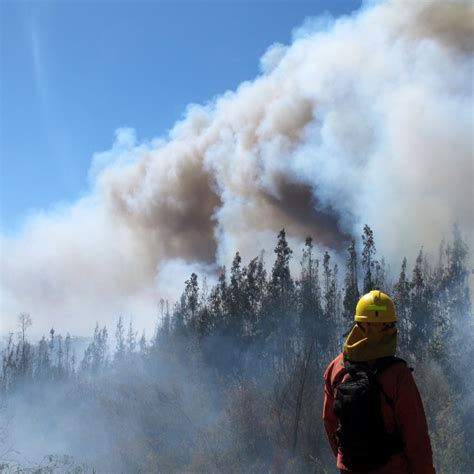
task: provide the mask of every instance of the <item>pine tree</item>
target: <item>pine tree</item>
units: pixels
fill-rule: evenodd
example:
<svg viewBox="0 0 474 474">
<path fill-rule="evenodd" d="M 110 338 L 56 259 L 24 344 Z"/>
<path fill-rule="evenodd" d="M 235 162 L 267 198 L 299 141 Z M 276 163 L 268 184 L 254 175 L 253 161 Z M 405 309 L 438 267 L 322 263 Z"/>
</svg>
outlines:
<svg viewBox="0 0 474 474">
<path fill-rule="evenodd" d="M 88 372 L 92 375 L 96 375 L 105 368 L 108 362 L 108 345 L 107 347 L 108 332 L 105 326 L 100 331 L 98 322 L 96 324 L 93 339 L 85 351 L 83 359 L 81 363 L 81 367 L 84 372 Z"/>
<path fill-rule="evenodd" d="M 166 300 L 165 305 L 165 314 L 163 324 L 163 331 L 165 336 L 168 336 L 170 333 L 171 317 L 169 308 L 169 304 L 168 300 Z"/>
<path fill-rule="evenodd" d="M 142 335 L 139 341 L 139 346 L 141 354 L 142 355 L 144 355 L 146 351 L 147 347 L 147 345 L 145 331 L 144 332 L 143 330 Z"/>
<path fill-rule="evenodd" d="M 184 303 L 185 315 L 185 321 L 189 327 L 191 327 L 192 332 L 196 332 L 197 325 L 196 323 L 197 315 L 199 308 L 199 291 L 198 278 L 196 274 L 192 272 L 190 279 L 185 281 L 185 286 L 184 295 L 185 299 Z"/>
<path fill-rule="evenodd" d="M 352 321 L 355 313 L 355 309 L 360 296 L 358 285 L 357 258 L 357 254 L 355 246 L 355 241 L 353 238 L 350 245 L 347 250 L 348 254 L 346 262 L 345 288 L 343 301 L 344 315 L 345 319 Z"/>
<path fill-rule="evenodd" d="M 237 252 L 233 260 L 230 273 L 230 282 L 228 295 L 229 299 L 229 333 L 234 336 L 240 336 L 243 329 L 242 318 L 244 300 L 243 289 L 243 283 L 244 277 L 241 265 L 241 258 L 239 252 Z"/>
<path fill-rule="evenodd" d="M 407 277 L 407 260 L 405 256 L 402 263 L 400 275 L 398 280 L 394 287 L 394 302 L 397 310 L 398 326 L 400 326 L 399 336 L 398 334 L 400 348 L 403 352 L 407 351 L 409 346 L 411 326 L 410 317 L 410 283 Z"/>
<path fill-rule="evenodd" d="M 17 366 L 15 358 L 15 345 L 13 341 L 13 335 L 11 332 L 8 337 L 7 343 L 2 355 L 2 387 L 4 391 L 10 390 L 14 384 L 17 373 Z"/>
<path fill-rule="evenodd" d="M 65 374 L 68 378 L 71 374 L 71 337 L 69 333 L 70 332 L 68 332 L 64 341 L 64 345 L 65 357 L 64 366 Z"/>
<path fill-rule="evenodd" d="M 127 335 L 126 346 L 126 351 L 128 356 L 132 355 L 136 352 L 137 342 L 137 337 L 138 333 L 134 330 L 132 321 L 130 321 Z"/>
<path fill-rule="evenodd" d="M 466 243 L 463 241 L 458 224 L 453 226 L 453 239 L 452 246 L 448 247 L 447 252 L 447 269 L 445 273 L 444 285 L 449 295 L 448 299 L 448 303 L 451 314 L 455 317 L 465 317 L 470 314 L 470 295 L 468 287 L 468 279 L 469 271 L 467 267 L 468 248 Z"/>
<path fill-rule="evenodd" d="M 64 376 L 63 357 L 64 357 L 63 342 L 62 336 L 59 334 L 57 338 L 57 371 L 59 376 L 62 377 Z"/>
<path fill-rule="evenodd" d="M 382 257 L 381 261 L 376 260 L 374 264 L 375 270 L 374 275 L 374 279 L 373 288 L 388 294 L 391 290 L 388 288 L 387 277 L 385 259 Z"/>
<path fill-rule="evenodd" d="M 208 305 L 201 302 L 197 317 L 197 333 L 200 339 L 206 336 L 212 331 L 213 327 L 214 319 Z"/>
<path fill-rule="evenodd" d="M 244 318 L 246 326 L 246 333 L 249 340 L 257 338 L 261 336 L 266 332 L 265 328 L 267 321 L 265 310 L 265 303 L 267 295 L 267 276 L 262 253 L 259 257 L 254 258 L 249 264 L 245 272 L 245 278 L 244 282 L 245 308 Z"/>
<path fill-rule="evenodd" d="M 55 341 L 54 336 L 55 332 L 54 328 L 51 328 L 50 333 L 49 350 L 51 365 L 54 366 L 54 355 Z"/>
<path fill-rule="evenodd" d="M 211 291 L 209 299 L 210 310 L 215 320 L 218 324 L 220 331 L 222 328 L 223 323 L 227 318 L 227 297 L 228 291 L 226 279 L 226 267 L 223 268 L 219 276 L 218 283 Z"/>
<path fill-rule="evenodd" d="M 21 313 L 18 318 L 21 334 L 21 344 L 23 349 L 25 347 L 26 339 L 26 333 L 28 329 L 28 328 L 32 326 L 32 321 L 30 315 L 26 313 Z"/>
<path fill-rule="evenodd" d="M 23 378 L 25 378 L 32 375 L 33 363 L 33 349 L 31 345 L 26 338 L 26 333 L 28 328 L 32 326 L 32 321 L 30 315 L 26 313 L 21 313 L 18 318 L 21 333 L 20 334 L 21 338 L 19 346 L 20 350 L 20 356 L 18 364 L 18 369 L 19 375 Z"/>
<path fill-rule="evenodd" d="M 373 232 L 369 226 L 365 225 L 363 230 L 362 239 L 363 244 L 362 259 L 362 265 L 364 272 L 364 277 L 363 281 L 364 293 L 366 293 L 374 289 L 374 279 L 373 275 L 374 263 L 374 257 L 376 250 L 374 241 Z"/>
<path fill-rule="evenodd" d="M 431 307 L 431 303 L 427 297 L 427 283 L 423 269 L 424 263 L 424 259 L 423 250 L 421 249 L 418 255 L 412 272 L 411 287 L 411 293 L 410 304 L 411 302 L 410 314 L 414 328 L 411 332 L 411 350 L 423 357 L 433 341 L 434 329 L 430 323 Z"/>
<path fill-rule="evenodd" d="M 254 335 L 255 329 L 255 324 L 258 319 L 262 301 L 262 297 L 258 282 L 258 258 L 255 258 L 250 261 L 248 266 L 244 272 L 244 288 L 243 293 L 245 296 L 245 305 L 243 318 L 246 326 L 246 334 L 250 336 Z"/>
<path fill-rule="evenodd" d="M 331 257 L 326 250 L 323 259 L 323 313 L 320 342 L 322 344 L 324 353 L 332 352 L 332 346 L 335 342 L 335 332 L 338 326 L 339 303 L 338 305 L 339 294 L 337 280 L 338 268 L 336 264 L 332 270 L 330 267 L 330 261 Z"/>
<path fill-rule="evenodd" d="M 442 283 L 438 284 L 437 301 L 437 321 L 440 344 L 444 346 L 445 358 L 449 357 L 456 361 L 456 370 L 450 373 L 453 377 L 453 383 L 459 383 L 467 377 L 474 376 L 471 361 L 474 354 L 474 325 L 472 314 L 469 283 L 468 256 L 468 247 L 462 237 L 458 225 L 453 225 L 452 242 L 445 250 L 445 268 L 442 274 Z"/>
<path fill-rule="evenodd" d="M 465 283 L 469 272 L 466 267 L 468 253 L 468 249 L 467 245 L 462 238 L 460 230 L 458 225 L 454 225 L 453 230 L 453 241 L 451 251 L 449 252 L 448 269 L 447 278 L 453 282 L 460 283 L 460 282 Z"/>
<path fill-rule="evenodd" d="M 326 320 L 330 319 L 332 311 L 331 285 L 332 275 L 332 271 L 330 267 L 330 254 L 326 251 L 323 257 L 323 291 L 324 307 L 323 311 L 324 313 L 324 317 Z"/>
<path fill-rule="evenodd" d="M 51 377 L 51 363 L 49 350 L 47 341 L 44 335 L 39 343 L 38 347 L 36 365 L 35 373 L 35 377 L 41 380 L 45 380 Z"/>
<path fill-rule="evenodd" d="M 171 325 L 173 334 L 181 338 L 183 337 L 187 337 L 188 333 L 185 320 L 186 314 L 186 300 L 184 291 L 180 298 L 179 302 L 176 302 L 173 309 L 172 319 L 172 323 Z"/>
<path fill-rule="evenodd" d="M 300 317 L 303 334 L 311 340 L 316 336 L 318 323 L 322 313 L 321 300 L 321 292 L 319 280 L 319 261 L 314 258 L 312 238 L 308 236 L 305 241 L 305 246 L 303 250 L 301 265 L 302 269 L 301 274 L 301 279 L 299 289 L 300 313 Z"/>
<path fill-rule="evenodd" d="M 270 284 L 269 283 L 271 301 L 269 308 L 270 317 L 268 330 L 275 333 L 274 344 L 282 346 L 287 354 L 291 351 L 293 343 L 293 337 L 296 332 L 297 321 L 294 316 L 297 314 L 295 296 L 295 286 L 291 276 L 289 263 L 293 253 L 287 242 L 285 230 L 283 229 L 279 232 L 277 244 L 274 250 L 276 257 L 272 270 Z"/>
<path fill-rule="evenodd" d="M 277 245 L 274 250 L 276 255 L 276 259 L 272 270 L 270 288 L 273 297 L 278 299 L 289 296 L 294 286 L 290 273 L 289 262 L 293 253 L 286 240 L 286 236 L 285 229 L 283 229 L 279 232 Z"/>
<path fill-rule="evenodd" d="M 116 339 L 116 346 L 115 350 L 114 357 L 115 362 L 121 362 L 124 360 L 126 351 L 125 340 L 125 331 L 123 323 L 123 319 L 121 315 L 117 323 L 115 335 Z"/>
</svg>

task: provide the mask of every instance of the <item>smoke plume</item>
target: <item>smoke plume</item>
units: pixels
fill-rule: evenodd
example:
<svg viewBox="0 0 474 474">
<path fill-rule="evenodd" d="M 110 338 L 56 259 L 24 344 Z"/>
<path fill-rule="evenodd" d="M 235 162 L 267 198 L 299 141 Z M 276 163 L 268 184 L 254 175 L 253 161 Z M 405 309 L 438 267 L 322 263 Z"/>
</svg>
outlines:
<svg viewBox="0 0 474 474">
<path fill-rule="evenodd" d="M 440 240 L 456 221 L 470 243 L 473 235 L 473 97 L 474 6 L 468 1 L 399 1 L 369 5 L 354 16 L 335 20 L 306 22 L 296 33 L 292 45 L 273 44 L 261 60 L 262 75 L 207 104 L 189 106 L 182 120 L 174 126 L 167 137 L 139 144 L 131 130 L 118 129 L 116 142 L 109 152 L 96 154 L 91 167 L 91 194 L 69 206 L 29 217 L 18 237 L 1 239 L 1 308 L 3 332 L 12 330 L 19 311 L 29 311 L 41 331 L 52 325 L 78 333 L 91 331 L 95 321 L 132 313 L 139 324 L 151 328 L 158 298 L 170 296 L 195 268 L 212 279 L 217 267 L 228 264 L 236 250 L 251 259 L 263 249 L 271 252 L 277 231 L 285 226 L 292 245 L 298 248 L 306 235 L 311 234 L 318 245 L 340 251 L 351 235 L 358 236 L 365 222 L 373 228 L 380 252 L 397 264 L 403 256 L 412 257 L 423 243 L 426 251 L 435 253 Z"/>
</svg>

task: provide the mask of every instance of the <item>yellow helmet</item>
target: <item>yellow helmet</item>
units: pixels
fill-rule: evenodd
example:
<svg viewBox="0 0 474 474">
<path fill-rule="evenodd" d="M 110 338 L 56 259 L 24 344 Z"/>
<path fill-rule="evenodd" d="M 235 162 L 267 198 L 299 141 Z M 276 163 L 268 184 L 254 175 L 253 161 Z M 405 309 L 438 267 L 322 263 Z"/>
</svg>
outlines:
<svg viewBox="0 0 474 474">
<path fill-rule="evenodd" d="M 389 323 L 397 321 L 395 306 L 389 296 L 377 290 L 373 290 L 361 297 L 356 307 L 355 321 L 359 322 L 378 323 Z"/>
</svg>

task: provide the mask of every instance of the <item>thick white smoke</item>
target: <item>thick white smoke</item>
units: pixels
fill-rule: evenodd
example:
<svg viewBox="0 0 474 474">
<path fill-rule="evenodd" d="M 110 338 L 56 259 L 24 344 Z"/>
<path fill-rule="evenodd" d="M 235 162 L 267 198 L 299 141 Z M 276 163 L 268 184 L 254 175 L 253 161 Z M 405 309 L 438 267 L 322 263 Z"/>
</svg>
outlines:
<svg viewBox="0 0 474 474">
<path fill-rule="evenodd" d="M 412 257 L 423 243 L 426 250 L 435 252 L 440 240 L 455 221 L 471 243 L 473 234 L 473 84 L 474 10 L 471 1 L 440 1 L 394 1 L 373 5 L 355 16 L 334 21 L 305 22 L 290 46 L 274 44 L 261 60 L 262 75 L 204 106 L 190 105 L 183 120 L 175 125 L 167 139 L 137 145 L 131 130 L 119 130 L 113 150 L 96 156 L 91 171 L 92 189 L 90 196 L 58 211 L 32 216 L 18 237 L 1 239 L 1 310 L 3 331 L 13 330 L 17 313 L 28 310 L 41 331 L 54 324 L 59 330 L 90 333 L 95 321 L 109 321 L 111 317 L 133 315 L 140 326 L 152 327 L 158 299 L 182 288 L 182 283 L 194 268 L 212 277 L 217 266 L 228 263 L 237 249 L 248 259 L 273 248 L 277 231 L 284 226 L 296 248 L 308 233 L 322 246 L 340 250 L 350 235 L 358 236 L 365 222 L 373 228 L 380 251 L 397 264 L 404 255 Z"/>
</svg>

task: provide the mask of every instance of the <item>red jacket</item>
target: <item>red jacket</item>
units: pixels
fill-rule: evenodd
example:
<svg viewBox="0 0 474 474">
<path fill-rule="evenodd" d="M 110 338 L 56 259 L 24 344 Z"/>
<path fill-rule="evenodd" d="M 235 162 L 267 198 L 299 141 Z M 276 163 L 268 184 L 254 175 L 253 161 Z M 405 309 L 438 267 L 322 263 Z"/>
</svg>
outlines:
<svg viewBox="0 0 474 474">
<path fill-rule="evenodd" d="M 426 420 L 423 405 L 417 387 L 410 370 L 405 364 L 400 363 L 389 366 L 376 377 L 385 392 L 394 402 L 395 406 L 393 410 L 382 395 L 382 412 L 387 432 L 392 433 L 398 430 L 401 435 L 404 446 L 404 452 L 392 455 L 385 467 L 372 471 L 373 474 L 434 474 L 435 470 L 433 466 L 432 453 Z M 326 432 L 332 449 L 337 458 L 337 468 L 349 471 L 343 464 L 341 454 L 338 450 L 333 437 L 337 427 L 337 419 L 333 413 L 334 391 L 334 382 L 339 373 L 344 369 L 343 354 L 341 354 L 330 363 L 324 375 L 325 382 L 323 416 Z"/>
</svg>

